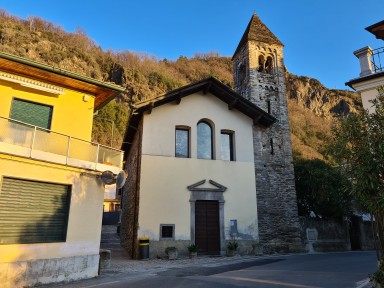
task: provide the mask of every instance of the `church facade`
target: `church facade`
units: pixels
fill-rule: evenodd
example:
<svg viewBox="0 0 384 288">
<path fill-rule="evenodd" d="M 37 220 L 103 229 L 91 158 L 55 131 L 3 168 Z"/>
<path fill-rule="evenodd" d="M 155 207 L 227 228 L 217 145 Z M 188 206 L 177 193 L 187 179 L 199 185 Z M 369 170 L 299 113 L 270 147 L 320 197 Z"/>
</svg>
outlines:
<svg viewBox="0 0 384 288">
<path fill-rule="evenodd" d="M 139 237 L 147 237 L 150 241 L 150 257 L 161 256 L 167 246 L 176 246 L 182 254 L 190 243 L 199 245 L 200 252 L 208 254 L 225 254 L 228 241 L 237 241 L 240 253 L 253 253 L 256 246 L 262 248 L 264 253 L 300 251 L 302 247 L 297 209 L 287 105 L 285 96 L 284 67 L 281 43 L 254 14 L 233 56 L 234 90 L 211 77 L 177 89 L 145 102 L 137 103 L 127 128 L 123 146 L 127 160 L 126 168 L 130 175 L 123 190 L 122 203 L 121 244 L 133 259 L 138 257 L 137 245 Z"/>
</svg>

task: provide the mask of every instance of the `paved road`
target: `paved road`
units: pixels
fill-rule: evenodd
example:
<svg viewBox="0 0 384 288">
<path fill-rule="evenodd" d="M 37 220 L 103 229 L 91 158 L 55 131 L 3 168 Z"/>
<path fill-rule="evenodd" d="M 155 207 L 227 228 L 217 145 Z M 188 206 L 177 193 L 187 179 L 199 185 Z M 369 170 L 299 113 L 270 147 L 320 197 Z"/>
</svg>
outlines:
<svg viewBox="0 0 384 288">
<path fill-rule="evenodd" d="M 244 262 L 214 267 L 192 267 L 174 268 L 159 272 L 149 271 L 138 273 L 120 273 L 104 275 L 96 279 L 87 280 L 72 284 L 59 286 L 69 288 L 93 288 L 97 287 L 116 288 L 126 287 L 143 288 L 153 287 L 160 288 L 181 287 L 185 288 L 194 287 L 218 287 L 222 288 L 233 287 L 282 288 L 286 287 L 295 288 L 360 288 L 365 287 L 364 281 L 376 268 L 376 254 L 372 252 L 346 252 L 342 253 L 329 253 L 281 256 L 249 259 Z"/>
</svg>

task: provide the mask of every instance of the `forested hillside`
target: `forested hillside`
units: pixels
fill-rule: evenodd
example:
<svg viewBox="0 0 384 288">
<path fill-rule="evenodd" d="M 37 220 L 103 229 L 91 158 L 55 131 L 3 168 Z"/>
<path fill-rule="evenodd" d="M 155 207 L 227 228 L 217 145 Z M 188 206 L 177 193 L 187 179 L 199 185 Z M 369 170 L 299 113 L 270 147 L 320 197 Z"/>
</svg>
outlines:
<svg viewBox="0 0 384 288">
<path fill-rule="evenodd" d="M 227 85 L 232 86 L 232 64 L 229 57 L 222 57 L 217 53 L 196 53 L 194 57 L 188 58 L 181 56 L 176 60 L 159 59 L 151 55 L 133 53 L 129 51 L 104 51 L 80 29 L 72 33 L 68 33 L 58 26 L 37 17 L 30 17 L 23 19 L 10 15 L 5 10 L 0 10 L 0 51 L 10 53 L 101 80 L 115 83 L 126 87 L 126 92 L 106 106 L 94 117 L 93 140 L 106 144 L 111 144 L 112 124 L 114 129 L 113 146 L 120 147 L 132 101 L 138 101 L 150 98 L 186 84 L 211 76 L 215 77 Z M 322 158 L 321 151 L 330 133 L 330 127 L 339 117 L 352 112 L 357 112 L 362 109 L 358 95 L 346 90 L 330 90 L 324 87 L 318 80 L 300 76 L 296 76 L 287 72 L 286 76 L 287 93 L 294 154 L 306 158 Z"/>
</svg>

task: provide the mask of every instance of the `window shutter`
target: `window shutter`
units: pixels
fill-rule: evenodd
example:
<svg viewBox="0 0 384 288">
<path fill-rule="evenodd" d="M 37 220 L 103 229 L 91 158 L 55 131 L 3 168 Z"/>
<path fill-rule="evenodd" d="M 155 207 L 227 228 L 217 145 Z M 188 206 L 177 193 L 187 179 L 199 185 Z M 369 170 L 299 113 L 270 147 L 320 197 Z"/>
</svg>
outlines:
<svg viewBox="0 0 384 288">
<path fill-rule="evenodd" d="M 36 103 L 25 101 L 18 99 L 13 99 L 11 113 L 10 118 L 30 124 L 36 126 L 41 127 L 49 130 L 51 126 L 52 108 L 51 106 L 44 105 Z"/>
<path fill-rule="evenodd" d="M 58 184 L 40 182 L 18 179 L 4 177 L 0 193 L 0 244 L 15 244 L 57 242 L 62 242 L 66 240 L 66 236 L 70 198 L 70 186 Z"/>
</svg>

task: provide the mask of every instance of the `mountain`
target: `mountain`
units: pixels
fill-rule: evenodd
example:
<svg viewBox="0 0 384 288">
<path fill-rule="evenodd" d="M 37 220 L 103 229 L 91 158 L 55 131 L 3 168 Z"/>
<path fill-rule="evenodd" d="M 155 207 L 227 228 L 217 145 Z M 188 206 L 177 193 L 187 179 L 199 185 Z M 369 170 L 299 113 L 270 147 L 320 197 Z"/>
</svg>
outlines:
<svg viewBox="0 0 384 288">
<path fill-rule="evenodd" d="M 154 56 L 126 51 L 104 51 L 96 42 L 89 38 L 83 30 L 79 29 L 72 33 L 67 32 L 60 27 L 37 17 L 30 17 L 23 19 L 10 15 L 4 10 L 0 10 L 0 50 L 5 52 L 24 57 L 60 68 L 108 82 L 114 82 L 127 88 L 125 93 L 99 111 L 98 115 L 94 116 L 93 140 L 107 145 L 111 144 L 111 135 L 113 131 L 112 145 L 118 149 L 121 144 L 132 102 L 147 99 L 195 81 L 211 76 L 232 87 L 232 64 L 229 57 L 221 57 L 217 52 L 197 53 L 191 58 L 181 56 L 176 60 L 158 59 Z M 318 80 L 302 76 L 297 76 L 287 72 L 286 79 L 288 105 L 294 155 L 306 158 L 323 158 L 322 151 L 331 132 L 332 125 L 337 122 L 339 117 L 352 113 L 357 113 L 363 109 L 358 94 L 345 90 L 326 89 Z"/>
</svg>

